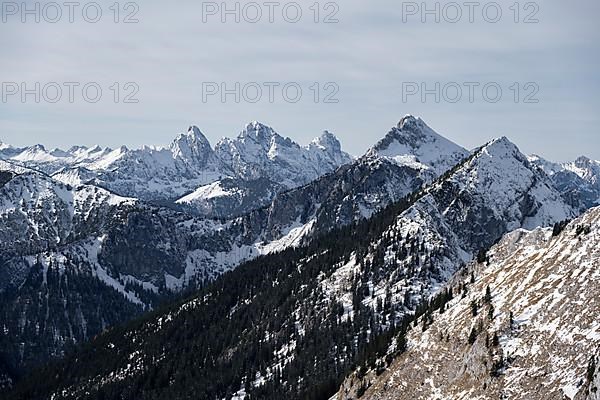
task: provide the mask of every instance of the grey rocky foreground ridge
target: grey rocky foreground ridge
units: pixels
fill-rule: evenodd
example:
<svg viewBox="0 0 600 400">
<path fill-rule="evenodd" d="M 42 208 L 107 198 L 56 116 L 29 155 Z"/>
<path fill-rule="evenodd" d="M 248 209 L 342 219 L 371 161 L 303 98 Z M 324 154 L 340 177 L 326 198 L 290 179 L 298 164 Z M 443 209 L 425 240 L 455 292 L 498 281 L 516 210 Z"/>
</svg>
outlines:
<svg viewBox="0 0 600 400">
<path fill-rule="evenodd" d="M 597 399 L 600 386 L 600 296 L 600 207 L 595 207 L 561 229 L 539 228 L 532 231 L 517 230 L 507 235 L 487 253 L 486 259 L 472 264 L 448 283 L 456 295 L 430 316 L 424 315 L 409 333 L 405 352 L 394 358 L 392 346 L 387 355 L 376 362 L 377 368 L 352 374 L 343 384 L 335 399 L 375 399 L 540 399 Z"/>
</svg>

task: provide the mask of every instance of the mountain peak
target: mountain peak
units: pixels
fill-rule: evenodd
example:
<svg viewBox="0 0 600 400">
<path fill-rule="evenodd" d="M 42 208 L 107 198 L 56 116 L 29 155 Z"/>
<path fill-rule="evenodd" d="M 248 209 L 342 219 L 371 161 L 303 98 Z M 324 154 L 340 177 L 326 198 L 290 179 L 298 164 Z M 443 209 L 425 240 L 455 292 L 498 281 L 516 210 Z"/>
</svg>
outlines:
<svg viewBox="0 0 600 400">
<path fill-rule="evenodd" d="M 502 170 L 504 174 L 511 171 L 514 173 L 519 170 L 526 174 L 533 173 L 534 170 L 538 170 L 537 163 L 531 162 L 529 158 L 521 152 L 517 145 L 511 142 L 507 137 L 504 136 L 494 139 L 489 142 L 475 151 L 475 155 L 473 163 L 482 167 Z"/>
<path fill-rule="evenodd" d="M 399 130 L 417 130 L 425 124 L 419 117 L 416 117 L 410 114 L 408 114 L 403 117 L 402 117 L 397 126 Z"/>
<path fill-rule="evenodd" d="M 68 153 L 73 154 L 74 154 L 80 151 L 86 151 L 89 149 L 85 146 L 76 145 L 71 147 L 67 150 Z"/>
<path fill-rule="evenodd" d="M 175 140 L 173 141 L 175 142 L 183 140 L 196 140 L 207 141 L 206 137 L 204 135 L 198 127 L 198 126 L 194 125 L 190 125 L 186 132 L 178 134 Z"/>
<path fill-rule="evenodd" d="M 354 158 L 344 151 L 343 152 L 341 144 L 337 137 L 332 133 L 326 130 L 325 130 L 322 135 L 312 140 L 309 145 L 304 147 L 310 152 L 316 155 L 321 154 L 319 157 L 325 156 L 322 160 L 329 165 L 328 169 L 335 169 L 335 167 L 351 162 Z"/>
<path fill-rule="evenodd" d="M 336 140 L 338 140 L 336 136 L 332 133 L 327 130 L 324 130 L 321 136 L 319 137 L 324 138 L 332 138 Z"/>
<path fill-rule="evenodd" d="M 501 136 L 503 137 L 496 138 L 492 140 L 483 146 L 482 150 L 493 156 L 496 155 L 509 155 L 518 156 L 517 158 L 528 159 L 520 151 L 517 145 L 510 141 L 506 136 Z"/>
<path fill-rule="evenodd" d="M 409 114 L 404 116 L 390 132 L 370 150 L 366 155 L 387 158 L 403 165 L 420 165 L 420 168 L 432 168 L 440 175 L 469 154 L 467 150 L 438 134 L 425 123 L 422 119 Z"/>
<path fill-rule="evenodd" d="M 322 135 L 312 140 L 311 144 L 323 149 L 328 149 L 333 150 L 337 152 L 341 152 L 341 144 L 338 138 L 332 133 L 326 130 L 325 130 Z"/>
<path fill-rule="evenodd" d="M 238 137 L 239 139 L 250 138 L 256 141 L 261 142 L 269 141 L 272 137 L 278 134 L 270 127 L 257 121 L 251 121 L 250 123 L 246 124 L 243 130 Z"/>
<path fill-rule="evenodd" d="M 0 150 L 2 150 L 11 149 L 12 147 L 12 146 L 1 141 L 0 142 Z"/>
<path fill-rule="evenodd" d="M 173 154 L 174 158 L 180 158 L 189 161 L 198 161 L 202 163 L 206 161 L 210 153 L 212 153 L 212 149 L 210 143 L 197 126 L 193 125 L 188 128 L 187 133 L 182 133 L 177 136 L 169 148 Z"/>
<path fill-rule="evenodd" d="M 69 157 L 71 154 L 59 148 L 55 148 L 49 152 L 49 154 L 55 157 Z"/>
<path fill-rule="evenodd" d="M 255 130 L 266 129 L 270 128 L 267 125 L 260 122 L 256 120 L 254 120 L 246 124 L 245 129 L 248 130 Z"/>
<path fill-rule="evenodd" d="M 264 132 L 273 131 L 273 129 L 267 125 L 255 120 L 250 122 L 245 125 L 244 132 L 248 133 L 253 132 Z"/>
<path fill-rule="evenodd" d="M 206 140 L 205 136 L 203 134 L 199 128 L 199 127 L 195 125 L 191 125 L 188 129 L 186 135 L 192 137 L 201 139 Z"/>
<path fill-rule="evenodd" d="M 422 119 L 413 116 L 409 114 L 405 116 L 398 122 L 397 126 L 392 128 L 388 134 L 373 148 L 378 152 L 385 152 L 390 150 L 396 144 L 400 144 L 403 146 L 414 150 L 420 147 L 424 144 L 434 142 L 439 140 L 448 141 L 438 134 L 425 123 Z"/>
<path fill-rule="evenodd" d="M 592 165 L 598 163 L 593 160 L 585 156 L 579 156 L 575 161 L 575 165 L 581 167 L 588 167 Z"/>
</svg>

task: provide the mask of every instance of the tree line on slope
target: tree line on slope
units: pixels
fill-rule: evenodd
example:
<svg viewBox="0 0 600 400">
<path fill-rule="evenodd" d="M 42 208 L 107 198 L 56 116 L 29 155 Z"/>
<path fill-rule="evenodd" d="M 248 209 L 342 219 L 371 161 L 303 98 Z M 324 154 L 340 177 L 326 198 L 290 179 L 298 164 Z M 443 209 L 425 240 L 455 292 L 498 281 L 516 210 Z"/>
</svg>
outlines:
<svg viewBox="0 0 600 400">
<path fill-rule="evenodd" d="M 56 399 L 90 399 L 229 398 L 242 389 L 249 400 L 275 398 L 324 399 L 332 395 L 348 373 L 362 365 L 372 365 L 388 351 L 391 339 L 395 337 L 401 352 L 405 332 L 413 317 L 389 304 L 373 307 L 364 306 L 362 299 L 366 295 L 364 283 L 379 273 L 381 250 L 372 246 L 394 222 L 399 214 L 409 207 L 426 192 L 418 191 L 391 205 L 370 219 L 331 231 L 302 246 L 253 260 L 222 276 L 193 298 L 194 307 L 187 307 L 181 302 L 120 327 L 114 328 L 64 359 L 46 366 L 23 381 L 9 398 L 14 399 L 42 399 L 54 392 Z M 353 314 L 344 319 L 341 299 L 329 298 L 319 284 L 319 277 L 329 277 L 354 254 L 364 255 L 376 253 L 373 264 L 364 263 L 361 277 L 353 280 Z M 414 253 L 423 251 L 423 243 L 414 238 L 408 240 L 399 251 L 408 259 L 418 260 Z M 421 305 L 416 311 L 417 318 L 443 306 L 445 300 L 436 298 L 434 302 Z M 168 315 L 172 320 L 158 324 L 157 319 L 165 320 Z M 382 246 L 394 239 L 388 236 Z M 411 307 L 409 302 L 401 307 Z"/>
</svg>

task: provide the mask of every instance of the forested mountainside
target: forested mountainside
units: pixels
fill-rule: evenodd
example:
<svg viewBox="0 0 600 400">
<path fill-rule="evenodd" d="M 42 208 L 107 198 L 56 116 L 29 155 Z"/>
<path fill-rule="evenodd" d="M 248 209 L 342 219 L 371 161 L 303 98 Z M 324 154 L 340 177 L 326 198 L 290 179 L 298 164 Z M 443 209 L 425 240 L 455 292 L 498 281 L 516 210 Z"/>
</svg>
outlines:
<svg viewBox="0 0 600 400">
<path fill-rule="evenodd" d="M 324 234 L 303 247 L 292 248 L 251 261 L 226 274 L 193 298 L 122 327 L 113 328 L 84 347 L 82 351 L 46 368 L 21 384 L 11 398 L 43 398 L 52 395 L 56 398 L 230 398 L 234 395 L 247 398 L 323 398 L 335 393 L 345 376 L 354 368 L 372 363 L 378 354 L 387 351 L 390 339 L 404 331 L 413 314 L 419 315 L 428 310 L 421 304 L 482 248 L 492 244 L 509 230 L 541 224 L 551 224 L 573 216 L 574 212 L 548 182 L 547 176 L 532 166 L 513 144 L 504 138 L 488 143 L 429 186 L 390 206 L 373 217 Z M 403 342 L 399 340 L 396 347 L 401 350 Z"/>
<path fill-rule="evenodd" d="M 173 297 L 202 286 L 246 260 L 293 246 L 331 229 L 369 216 L 417 189 L 437 176 L 431 164 L 415 164 L 415 155 L 408 164 L 372 153 L 306 185 L 277 195 L 269 206 L 229 220 L 204 218 L 149 204 L 138 199 L 124 198 L 94 185 L 66 184 L 44 173 L 20 166 L 11 161 L 2 161 L 2 203 L 0 221 L 3 240 L 0 274 L 4 279 L 0 285 L 0 312 L 5 320 L 4 329 L 6 337 L 0 344 L 1 351 L 6 354 L 6 369 L 14 379 L 23 371 L 51 357 L 61 356 L 72 345 L 88 340 L 108 327 L 125 321 Z M 433 160 L 446 162 L 467 152 L 432 132 L 422 121 L 407 125 L 408 116 L 388 136 L 395 134 L 390 143 L 394 143 L 401 131 L 410 139 L 411 147 L 405 151 L 421 154 L 433 145 L 438 152 Z M 181 136 L 181 140 L 194 137 L 193 128 L 190 134 Z M 441 142 L 448 151 L 440 149 Z"/>
<path fill-rule="evenodd" d="M 368 368 L 354 373 L 345 381 L 335 399 L 489 399 L 560 399 L 583 400 L 597 399 L 600 391 L 598 361 L 600 350 L 600 208 L 595 208 L 569 223 L 558 224 L 553 228 L 541 228 L 531 231 L 518 230 L 508 234 L 483 257 L 453 278 L 445 289 L 446 293 L 454 293 L 437 310 L 420 318 L 406 337 L 406 351 L 394 358 L 395 348 L 391 348 Z"/>
</svg>

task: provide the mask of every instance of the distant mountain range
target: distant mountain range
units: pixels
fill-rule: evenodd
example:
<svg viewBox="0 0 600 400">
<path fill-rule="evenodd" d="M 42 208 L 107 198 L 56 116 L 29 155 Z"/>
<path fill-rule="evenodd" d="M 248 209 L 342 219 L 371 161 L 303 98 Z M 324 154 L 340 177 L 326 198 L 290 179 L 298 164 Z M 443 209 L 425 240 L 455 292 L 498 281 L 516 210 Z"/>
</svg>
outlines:
<svg viewBox="0 0 600 400">
<path fill-rule="evenodd" d="M 560 192 L 564 194 L 571 204 L 582 209 L 591 207 L 600 204 L 600 162 L 592 160 L 586 157 L 582 156 L 578 158 L 573 162 L 561 164 L 550 162 L 538 156 L 533 155 L 529 157 L 531 162 L 543 169 L 551 178 L 555 186 Z"/>
<path fill-rule="evenodd" d="M 287 138 L 282 137 L 271 128 L 256 122 L 249 123 L 236 139 L 224 138 L 213 148 L 197 126 L 190 126 L 187 132 L 178 135 L 169 147 L 144 147 L 137 150 L 130 150 L 124 146 L 114 150 L 97 146 L 90 148 L 75 146 L 66 151 L 58 149 L 48 151 L 41 145 L 24 148 L 14 148 L 8 145 L 0 145 L 0 157 L 15 164 L 44 172 L 59 181 L 73 186 L 87 183 L 102 187 L 125 196 L 137 198 L 141 200 L 185 205 L 188 211 L 195 211 L 206 216 L 227 217 L 241 214 L 268 204 L 274 195 L 282 191 L 303 185 L 352 161 L 351 157 L 341 150 L 340 143 L 333 134 L 326 132 L 304 147 Z"/>
</svg>

